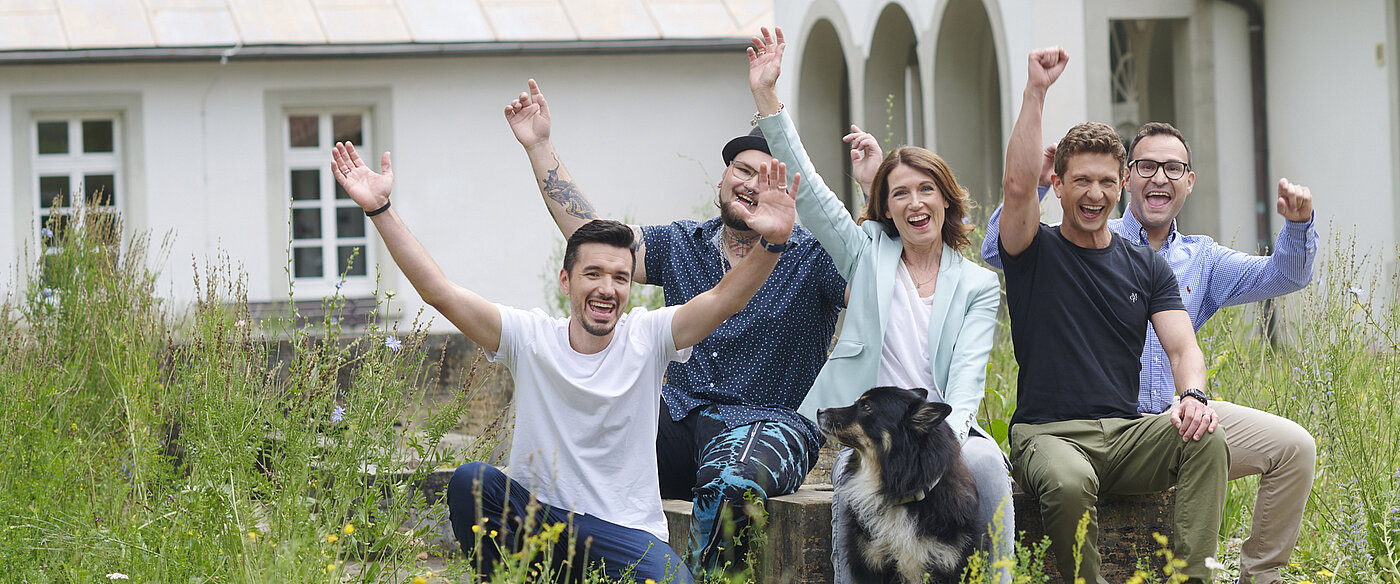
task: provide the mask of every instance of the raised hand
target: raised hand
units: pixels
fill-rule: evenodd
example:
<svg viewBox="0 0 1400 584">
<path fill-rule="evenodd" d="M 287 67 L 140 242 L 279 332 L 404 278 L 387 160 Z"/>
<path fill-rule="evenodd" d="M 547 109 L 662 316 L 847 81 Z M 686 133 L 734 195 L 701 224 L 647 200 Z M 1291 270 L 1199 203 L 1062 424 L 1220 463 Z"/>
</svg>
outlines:
<svg viewBox="0 0 1400 584">
<path fill-rule="evenodd" d="M 785 46 L 784 36 L 781 28 L 776 28 L 773 35 L 765 26 L 761 30 L 762 37 L 752 37 L 753 46 L 746 49 L 749 60 L 749 79 L 751 90 L 755 92 L 773 90 L 781 71 L 781 61 Z"/>
<path fill-rule="evenodd" d="M 1052 175 L 1054 171 L 1054 161 L 1057 143 L 1052 143 L 1044 147 L 1042 165 L 1038 181 L 1038 187 L 1050 187 L 1052 182 Z"/>
<path fill-rule="evenodd" d="M 535 79 L 528 79 L 528 92 L 523 92 L 504 108 L 505 116 L 516 138 L 527 150 L 549 141 L 551 121 L 548 105 Z"/>
<path fill-rule="evenodd" d="M 1312 196 L 1308 187 L 1292 183 L 1285 178 L 1281 178 L 1278 185 L 1277 212 L 1290 222 L 1306 222 L 1312 219 L 1313 213 Z"/>
<path fill-rule="evenodd" d="M 801 180 L 800 174 L 793 176 L 790 186 L 786 180 L 786 165 L 773 158 L 770 162 L 760 163 L 757 176 L 757 204 L 751 207 L 739 200 L 730 203 L 750 228 L 757 232 L 769 243 L 785 243 L 791 234 L 796 217 L 795 202 L 792 193 L 796 192 Z"/>
<path fill-rule="evenodd" d="M 1063 72 L 1069 58 L 1065 50 L 1058 46 L 1033 50 L 1028 57 L 1028 70 L 1029 74 L 1027 88 L 1036 88 L 1044 90 L 1054 83 Z"/>
<path fill-rule="evenodd" d="M 381 160 L 381 173 L 376 173 L 364 163 L 352 144 L 348 142 L 338 142 L 332 150 L 333 166 L 333 174 L 338 182 L 354 202 L 367 212 L 382 208 L 389 201 L 393 184 L 393 175 L 389 151 L 383 152 Z"/>
<path fill-rule="evenodd" d="M 871 194 L 871 186 L 876 173 L 884 157 L 882 150 L 876 138 L 853 124 L 851 128 L 851 132 L 843 137 L 843 141 L 851 145 L 852 175 L 868 198 Z"/>
</svg>

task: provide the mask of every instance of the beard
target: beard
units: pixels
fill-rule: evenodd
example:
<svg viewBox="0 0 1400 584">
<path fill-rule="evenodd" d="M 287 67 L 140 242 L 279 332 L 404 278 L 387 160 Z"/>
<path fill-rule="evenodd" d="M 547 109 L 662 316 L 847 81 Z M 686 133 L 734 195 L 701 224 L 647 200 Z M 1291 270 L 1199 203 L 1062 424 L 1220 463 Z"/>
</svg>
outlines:
<svg viewBox="0 0 1400 584">
<path fill-rule="evenodd" d="M 585 332 L 597 337 L 602 337 L 606 336 L 612 332 L 617 324 L 617 320 L 611 320 L 605 323 L 594 323 L 584 319 L 578 319 Z"/>
<path fill-rule="evenodd" d="M 723 224 L 733 230 L 746 231 L 750 231 L 750 228 L 738 212 L 734 210 L 732 205 L 727 205 L 719 202 L 720 217 Z"/>
</svg>

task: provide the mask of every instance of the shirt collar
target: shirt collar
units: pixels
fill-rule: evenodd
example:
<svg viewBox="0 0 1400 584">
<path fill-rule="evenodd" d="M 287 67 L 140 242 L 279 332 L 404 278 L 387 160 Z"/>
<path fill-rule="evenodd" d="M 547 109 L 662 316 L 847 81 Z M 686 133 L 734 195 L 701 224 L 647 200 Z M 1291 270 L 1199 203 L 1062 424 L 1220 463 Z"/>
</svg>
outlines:
<svg viewBox="0 0 1400 584">
<path fill-rule="evenodd" d="M 1123 233 L 1127 235 L 1132 242 L 1141 245 L 1150 245 L 1149 240 L 1144 227 L 1132 212 L 1131 207 L 1126 207 L 1122 218 Z M 1164 248 L 1170 246 L 1174 241 L 1178 235 L 1176 219 L 1173 219 L 1167 236 L 1163 246 Z"/>
</svg>

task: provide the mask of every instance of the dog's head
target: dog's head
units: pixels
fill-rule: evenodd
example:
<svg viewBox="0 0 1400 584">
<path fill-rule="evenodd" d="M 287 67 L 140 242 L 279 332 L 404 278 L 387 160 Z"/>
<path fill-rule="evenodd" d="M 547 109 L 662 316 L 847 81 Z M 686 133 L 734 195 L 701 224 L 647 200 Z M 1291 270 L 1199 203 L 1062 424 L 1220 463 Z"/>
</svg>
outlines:
<svg viewBox="0 0 1400 584">
<path fill-rule="evenodd" d="M 927 402 L 927 390 L 878 387 L 865 392 L 852 406 L 819 410 L 817 418 L 819 428 L 827 437 L 854 450 L 862 465 L 875 465 L 889 496 L 900 498 L 922 492 L 940 477 L 949 465 L 957 459 L 958 445 L 951 429 L 943 422 L 952 410 L 947 404 Z"/>
</svg>

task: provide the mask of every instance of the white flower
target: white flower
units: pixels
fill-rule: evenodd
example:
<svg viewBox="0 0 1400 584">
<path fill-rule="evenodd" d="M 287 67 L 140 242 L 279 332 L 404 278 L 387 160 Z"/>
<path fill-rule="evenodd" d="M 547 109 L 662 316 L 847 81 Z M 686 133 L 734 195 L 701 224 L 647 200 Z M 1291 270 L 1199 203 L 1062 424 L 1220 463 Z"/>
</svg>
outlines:
<svg viewBox="0 0 1400 584">
<path fill-rule="evenodd" d="M 1349 288 L 1349 292 L 1358 300 L 1360 300 L 1365 291 L 1363 288 L 1353 286 Z"/>
<path fill-rule="evenodd" d="M 125 574 L 117 572 L 106 574 L 106 577 L 112 580 L 129 580 L 129 577 Z"/>
<path fill-rule="evenodd" d="M 1213 557 L 1207 557 L 1204 561 L 1205 566 L 1209 569 L 1214 570 L 1223 570 L 1226 566 L 1215 558 Z"/>
</svg>

